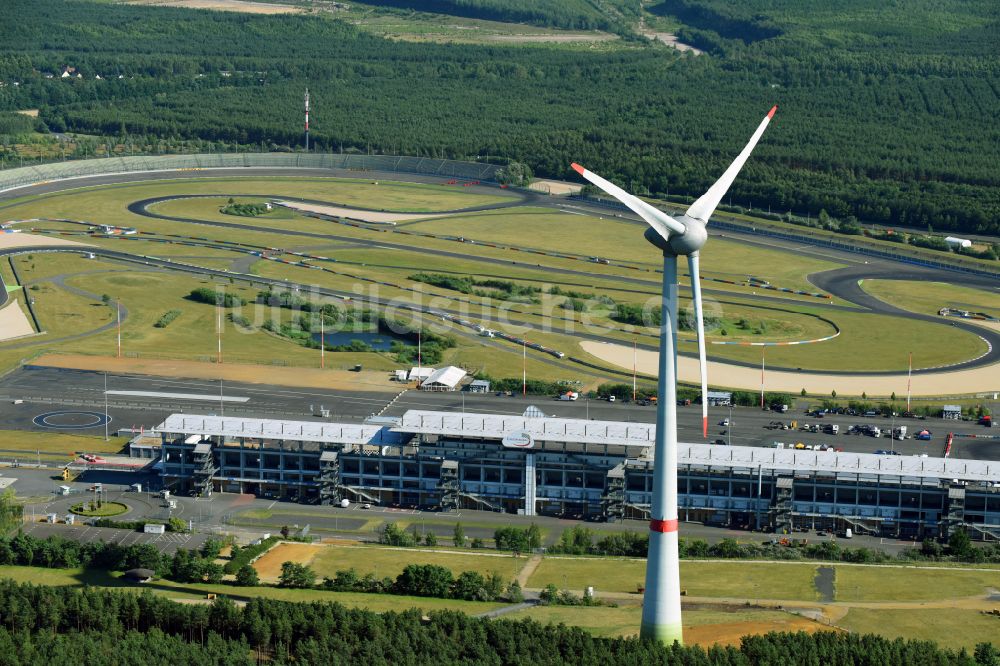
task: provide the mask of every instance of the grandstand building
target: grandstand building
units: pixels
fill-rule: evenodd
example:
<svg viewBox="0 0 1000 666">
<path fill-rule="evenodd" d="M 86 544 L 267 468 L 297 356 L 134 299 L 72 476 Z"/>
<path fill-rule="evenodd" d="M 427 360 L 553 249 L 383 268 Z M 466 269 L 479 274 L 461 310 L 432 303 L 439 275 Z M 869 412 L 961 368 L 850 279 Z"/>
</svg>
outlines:
<svg viewBox="0 0 1000 666">
<path fill-rule="evenodd" d="M 411 410 L 387 423 L 359 425 L 175 414 L 159 425 L 163 484 L 176 492 L 207 495 L 214 491 L 239 492 L 303 502 L 334 503 L 340 499 L 443 510 L 466 508 L 600 520 L 648 517 L 652 486 L 654 425 L 530 416 L 508 416 Z M 911 538 L 942 536 L 963 525 L 973 538 L 1000 538 L 1000 462 L 681 443 L 679 451 L 679 499 L 682 520 L 787 533 L 804 528 L 837 530 L 850 528 L 856 533 Z"/>
</svg>

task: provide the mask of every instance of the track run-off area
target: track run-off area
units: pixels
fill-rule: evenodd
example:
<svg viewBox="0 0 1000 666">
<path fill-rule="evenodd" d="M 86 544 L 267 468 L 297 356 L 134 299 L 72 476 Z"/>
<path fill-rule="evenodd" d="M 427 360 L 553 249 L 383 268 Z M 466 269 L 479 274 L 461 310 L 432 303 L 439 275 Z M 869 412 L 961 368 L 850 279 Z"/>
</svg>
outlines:
<svg viewBox="0 0 1000 666">
<path fill-rule="evenodd" d="M 0 237 L 0 274 L 10 289 L 17 257 L 32 257 L 32 274 L 21 265 L 24 292 L 40 311 L 48 290 L 60 283 L 102 297 L 87 274 L 120 271 L 174 279 L 187 275 L 190 289 L 207 280 L 217 285 L 293 292 L 349 308 L 362 307 L 431 325 L 459 339 L 460 350 L 445 361 L 485 369 L 493 376 L 520 376 L 522 367 L 537 378 L 631 381 L 632 375 L 655 376 L 656 326 L 624 324 L 609 317 L 616 303 L 655 306 L 659 283 L 655 250 L 642 247 L 641 221 L 586 201 L 431 175 L 337 169 L 226 168 L 101 175 L 40 183 L 0 192 L 0 221 L 10 225 Z M 759 390 L 765 390 L 795 393 L 885 396 L 907 392 L 906 362 L 912 344 L 942 348 L 940 359 L 916 352 L 910 390 L 913 396 L 956 396 L 1000 391 L 1000 329 L 987 323 L 954 320 L 897 306 L 866 291 L 864 281 L 879 280 L 944 283 L 978 290 L 986 306 L 1000 298 L 992 278 L 851 254 L 835 250 L 712 228 L 705 261 L 717 247 L 720 264 L 707 266 L 703 289 L 717 324 L 711 333 L 709 380 L 713 386 Z M 69 330 L 45 324 L 46 333 L 0 343 L 0 348 L 28 356 L 61 341 L 111 333 L 117 322 L 80 320 Z M 230 199 L 238 203 L 283 202 L 266 216 L 243 218 L 218 212 Z M 475 288 L 464 293 L 410 278 L 419 272 L 473 279 Z M 686 382 L 697 381 L 692 338 L 682 336 L 680 376 Z M 91 268 L 76 261 L 36 272 L 49 254 L 93 257 Z M 495 282 L 545 286 L 517 299 L 496 291 Z M 300 358 L 308 351 L 282 339 L 281 343 Z M 566 305 L 575 299 L 589 301 L 584 312 Z M 111 278 L 104 275 L 99 288 L 107 295 Z M 1 307 L 18 306 L 4 292 Z M 120 311 L 137 310 L 126 298 Z M 210 343 L 216 336 L 212 327 L 203 334 Z M 741 246 L 747 255 L 747 266 L 740 265 Z"/>
</svg>

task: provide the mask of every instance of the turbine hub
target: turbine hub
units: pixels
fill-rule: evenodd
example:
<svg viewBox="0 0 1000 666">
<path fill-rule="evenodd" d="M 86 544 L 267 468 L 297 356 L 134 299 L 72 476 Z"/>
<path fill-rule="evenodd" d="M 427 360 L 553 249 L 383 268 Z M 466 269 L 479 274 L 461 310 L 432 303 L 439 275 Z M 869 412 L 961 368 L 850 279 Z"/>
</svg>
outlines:
<svg viewBox="0 0 1000 666">
<path fill-rule="evenodd" d="M 707 240 L 707 234 L 706 225 L 700 221 L 686 216 L 680 219 L 686 230 L 683 235 L 671 235 L 669 239 L 665 239 L 652 228 L 647 228 L 644 234 L 645 239 L 665 253 L 677 256 L 688 256 L 700 250 L 705 244 Z"/>
</svg>

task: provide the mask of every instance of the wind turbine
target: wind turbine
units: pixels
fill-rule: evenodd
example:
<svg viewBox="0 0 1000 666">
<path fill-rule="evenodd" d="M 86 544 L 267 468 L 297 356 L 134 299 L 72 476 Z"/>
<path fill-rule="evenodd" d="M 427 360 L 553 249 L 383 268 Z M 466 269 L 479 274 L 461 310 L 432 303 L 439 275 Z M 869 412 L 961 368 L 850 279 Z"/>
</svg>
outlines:
<svg viewBox="0 0 1000 666">
<path fill-rule="evenodd" d="M 702 399 L 703 434 L 707 439 L 707 376 L 700 275 L 699 254 L 707 239 L 706 227 L 711 216 L 748 158 L 777 110 L 775 105 L 760 124 L 742 152 L 707 192 L 693 203 L 679 221 L 575 163 L 571 166 L 586 179 L 624 204 L 649 225 L 643 236 L 663 253 L 662 290 L 662 323 L 659 344 L 657 424 L 654 452 L 653 489 L 646 581 L 640 636 L 672 644 L 675 640 L 682 643 L 678 542 L 676 391 L 676 349 L 678 292 L 677 257 L 682 255 L 688 258 L 696 320 Z"/>
</svg>

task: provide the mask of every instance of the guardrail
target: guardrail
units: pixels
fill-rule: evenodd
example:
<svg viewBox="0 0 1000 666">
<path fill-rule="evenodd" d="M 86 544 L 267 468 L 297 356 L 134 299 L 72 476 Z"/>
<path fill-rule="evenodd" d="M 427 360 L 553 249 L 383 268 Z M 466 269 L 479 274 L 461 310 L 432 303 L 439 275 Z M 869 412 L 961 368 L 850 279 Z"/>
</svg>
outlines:
<svg viewBox="0 0 1000 666">
<path fill-rule="evenodd" d="M 62 162 L 0 170 L 0 192 L 53 181 L 99 175 L 177 170 L 200 170 L 227 168 L 300 168 L 395 172 L 476 180 L 494 183 L 499 165 L 408 156 L 312 153 L 213 153 L 204 154 L 114 157 Z"/>
</svg>

